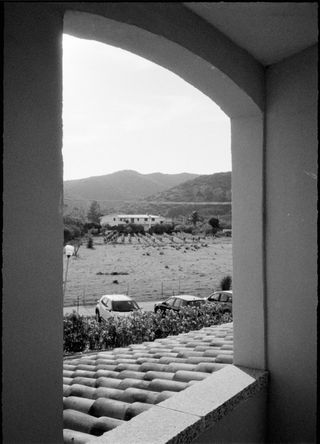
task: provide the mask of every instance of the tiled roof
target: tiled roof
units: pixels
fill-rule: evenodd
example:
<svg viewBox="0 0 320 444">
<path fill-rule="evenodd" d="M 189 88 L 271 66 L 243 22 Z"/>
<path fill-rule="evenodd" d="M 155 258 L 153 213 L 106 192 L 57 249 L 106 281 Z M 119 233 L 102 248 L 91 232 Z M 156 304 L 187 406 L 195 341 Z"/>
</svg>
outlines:
<svg viewBox="0 0 320 444">
<path fill-rule="evenodd" d="M 183 390 L 233 362 L 233 332 L 232 323 L 217 326 L 207 327 L 200 330 L 143 343 L 120 348 L 83 355 L 79 357 L 69 357 L 64 360 L 63 383 L 64 399 L 64 443 L 85 444 L 95 436 L 99 436 L 119 426 L 125 422 Z"/>
</svg>

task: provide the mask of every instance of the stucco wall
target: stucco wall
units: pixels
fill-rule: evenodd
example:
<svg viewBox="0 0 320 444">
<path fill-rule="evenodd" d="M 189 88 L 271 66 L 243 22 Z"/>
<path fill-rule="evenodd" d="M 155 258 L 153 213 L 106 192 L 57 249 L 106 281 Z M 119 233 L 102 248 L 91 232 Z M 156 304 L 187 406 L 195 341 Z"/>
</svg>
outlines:
<svg viewBox="0 0 320 444">
<path fill-rule="evenodd" d="M 179 3 L 158 2 L 150 3 L 128 3 L 125 8 L 119 3 L 114 2 L 94 3 L 84 2 L 80 3 L 76 2 L 68 4 L 64 20 L 64 31 L 80 38 L 97 40 L 125 49 L 148 59 L 170 70 L 197 88 L 217 103 L 229 117 L 255 115 L 264 105 L 264 86 L 263 67 L 250 55 L 205 21 L 191 12 Z"/>
<path fill-rule="evenodd" d="M 207 33 L 208 27 L 200 19 L 195 27 L 189 12 L 186 17 L 176 11 L 167 27 L 166 11 L 161 5 L 151 21 L 152 11 L 141 11 L 141 3 L 138 12 L 126 7 L 124 21 L 149 30 L 156 29 L 157 36 L 145 41 L 139 31 L 136 35 L 143 40 L 134 43 L 148 53 L 156 54 L 170 68 L 215 97 L 220 97 L 223 108 L 232 114 L 233 185 L 234 215 L 233 237 L 235 256 L 234 286 L 243 300 L 235 302 L 235 363 L 262 368 L 265 364 L 265 318 L 267 314 L 267 366 L 271 373 L 271 390 L 269 395 L 270 431 L 271 441 L 310 441 L 314 438 L 316 378 L 316 183 L 312 176 L 316 169 L 317 143 L 315 52 L 311 49 L 267 70 L 267 152 L 263 152 L 263 121 L 254 103 L 263 104 L 263 69 L 249 55 L 222 38 L 216 31 Z M 61 50 L 63 9 L 81 7 L 84 11 L 121 19 L 121 8 L 114 3 L 95 3 L 84 2 L 67 4 L 7 3 L 5 20 L 4 113 L 4 223 L 3 246 L 4 252 L 3 339 L 3 433 L 5 442 L 62 442 L 62 437 L 62 232 L 62 199 Z M 263 173 L 266 167 L 266 237 L 264 245 Z M 267 253 L 267 299 L 264 298 L 264 247 Z M 222 76 L 214 67 L 214 62 L 225 64 Z M 238 57 L 220 57 L 225 51 Z M 225 76 L 237 72 L 232 81 Z M 237 85 L 253 97 L 246 96 Z M 162 29 L 169 43 L 161 36 Z"/>
<path fill-rule="evenodd" d="M 232 119 L 231 124 L 232 158 L 232 213 L 233 255 L 233 289 L 234 293 L 233 304 L 234 334 L 234 364 L 253 368 L 266 369 L 265 330 L 265 305 L 264 282 L 264 215 L 263 211 L 264 199 L 263 184 L 264 164 L 263 115 L 256 117 Z"/>
<path fill-rule="evenodd" d="M 57 443 L 62 441 L 62 266 L 63 227 L 61 213 L 62 191 L 62 120 L 61 116 L 62 72 L 62 17 L 51 13 L 41 4 L 10 4 L 5 10 L 4 93 L 4 185 L 3 256 L 3 318 L 2 355 L 3 359 L 2 390 L 3 437 L 5 443 Z"/>
<path fill-rule="evenodd" d="M 267 101 L 266 198 L 267 293 L 268 341 L 268 368 L 270 372 L 269 414 L 270 418 L 269 430 L 271 442 L 315 442 L 316 376 L 317 249 L 317 183 L 314 175 L 317 171 L 317 48 L 312 48 L 269 68 L 267 72 Z"/>
</svg>

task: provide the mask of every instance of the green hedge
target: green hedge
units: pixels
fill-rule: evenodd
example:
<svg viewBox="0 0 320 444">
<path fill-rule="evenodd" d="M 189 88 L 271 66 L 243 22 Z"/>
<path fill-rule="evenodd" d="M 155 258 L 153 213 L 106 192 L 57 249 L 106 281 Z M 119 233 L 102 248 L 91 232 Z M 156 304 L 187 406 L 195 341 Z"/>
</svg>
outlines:
<svg viewBox="0 0 320 444">
<path fill-rule="evenodd" d="M 80 316 L 75 312 L 64 317 L 64 353 L 70 353 L 94 350 L 106 350 L 118 347 L 122 347 L 146 341 L 152 341 L 158 338 L 163 338 L 169 335 L 176 335 L 193 330 L 198 330 L 205 327 L 233 321 L 231 313 L 223 313 L 222 308 L 218 305 L 208 303 L 199 308 L 193 307 L 187 307 L 179 312 L 170 311 L 163 317 L 161 313 L 145 312 L 138 312 L 129 317 L 112 317 L 108 321 L 102 320 L 100 324 L 92 317 Z"/>
</svg>

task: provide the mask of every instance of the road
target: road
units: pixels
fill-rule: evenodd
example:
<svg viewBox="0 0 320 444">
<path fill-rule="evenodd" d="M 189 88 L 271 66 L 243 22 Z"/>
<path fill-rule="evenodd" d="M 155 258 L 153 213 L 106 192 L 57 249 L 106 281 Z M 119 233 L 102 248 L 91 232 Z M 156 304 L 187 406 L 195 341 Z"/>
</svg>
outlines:
<svg viewBox="0 0 320 444">
<path fill-rule="evenodd" d="M 85 306 L 83 305 L 79 305 L 79 314 L 88 316 L 90 315 L 94 316 L 95 312 L 95 305 L 89 305 Z M 153 311 L 155 302 L 156 303 L 160 301 L 149 301 L 141 302 L 137 301 L 139 305 L 143 310 L 148 311 Z M 77 311 L 77 306 L 73 306 L 69 307 L 64 307 L 64 315 L 67 313 L 72 313 L 73 310 Z"/>
</svg>

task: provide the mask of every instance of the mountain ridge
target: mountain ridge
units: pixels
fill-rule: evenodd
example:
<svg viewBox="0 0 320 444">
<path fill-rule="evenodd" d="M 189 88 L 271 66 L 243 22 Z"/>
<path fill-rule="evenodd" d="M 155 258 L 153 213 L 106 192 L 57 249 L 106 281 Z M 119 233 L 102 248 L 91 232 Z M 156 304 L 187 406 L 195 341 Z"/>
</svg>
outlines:
<svg viewBox="0 0 320 444">
<path fill-rule="evenodd" d="M 200 175 L 189 173 L 167 174 L 157 172 L 155 173 L 142 174 L 132 170 L 121 170 L 110 174 L 70 180 L 64 181 L 64 192 L 65 198 L 70 199 L 89 201 L 94 200 L 107 201 L 130 200 L 140 199 L 152 194 L 158 193 L 183 182 L 199 176 Z"/>
<path fill-rule="evenodd" d="M 231 202 L 231 172 L 223 172 L 219 173 L 215 173 L 208 175 L 201 175 L 162 192 L 147 197 L 148 201 L 184 202 Z"/>
</svg>

